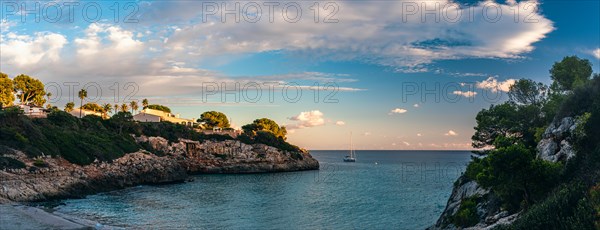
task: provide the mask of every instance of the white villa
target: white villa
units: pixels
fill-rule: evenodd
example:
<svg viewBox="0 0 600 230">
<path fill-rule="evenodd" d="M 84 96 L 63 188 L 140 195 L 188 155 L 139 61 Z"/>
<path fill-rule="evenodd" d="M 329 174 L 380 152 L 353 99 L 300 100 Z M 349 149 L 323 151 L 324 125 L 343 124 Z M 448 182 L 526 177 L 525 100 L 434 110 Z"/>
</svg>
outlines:
<svg viewBox="0 0 600 230">
<path fill-rule="evenodd" d="M 48 111 L 42 107 L 32 105 L 28 105 L 22 104 L 17 106 L 23 111 L 23 114 L 29 117 L 34 118 L 45 118 L 47 117 L 47 113 Z"/>
<path fill-rule="evenodd" d="M 158 110 L 146 108 L 139 113 L 133 116 L 133 120 L 141 122 L 157 122 L 168 121 L 173 123 L 182 124 L 188 126 L 192 126 L 196 123 L 195 119 L 190 119 L 180 118 L 179 114 L 173 114 Z"/>
</svg>

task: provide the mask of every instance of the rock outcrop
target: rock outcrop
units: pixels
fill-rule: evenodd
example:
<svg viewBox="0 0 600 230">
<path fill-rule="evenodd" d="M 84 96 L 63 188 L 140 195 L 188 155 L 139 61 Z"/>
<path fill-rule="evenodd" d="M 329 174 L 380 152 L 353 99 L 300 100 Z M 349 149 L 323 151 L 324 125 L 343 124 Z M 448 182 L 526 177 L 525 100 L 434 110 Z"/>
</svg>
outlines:
<svg viewBox="0 0 600 230">
<path fill-rule="evenodd" d="M 574 151 L 571 144 L 572 139 L 571 135 L 576 128 L 578 124 L 577 120 L 571 117 L 566 117 L 558 121 L 552 122 L 542 135 L 542 140 L 538 144 L 537 148 L 538 152 L 538 157 L 545 160 L 553 162 L 564 161 L 568 160 L 575 155 Z"/>
<path fill-rule="evenodd" d="M 46 157 L 35 159 L 28 158 L 24 153 L 15 150 L 4 156 L 20 160 L 26 164 L 26 168 L 0 170 L 0 204 L 12 201 L 20 202 L 39 201 L 62 198 L 80 197 L 90 194 L 118 189 L 143 184 L 154 184 L 184 182 L 189 174 L 202 173 L 249 173 L 312 170 L 319 168 L 319 163 L 306 150 L 296 151 L 285 151 L 262 144 L 248 145 L 236 140 L 199 142 L 181 139 L 177 142 L 169 143 L 166 139 L 159 137 L 143 137 L 136 137 L 136 141 L 150 145 L 153 151 L 141 150 L 137 152 L 128 154 L 111 162 L 95 162 L 89 165 L 83 166 L 72 164 L 61 158 L 54 158 Z M 43 161 L 45 166 L 35 166 L 37 161 Z"/>
<path fill-rule="evenodd" d="M 12 169 L 0 171 L 0 201 L 41 201 L 58 198 L 79 197 L 89 194 L 123 188 L 141 184 L 153 184 L 181 182 L 187 178 L 186 172 L 176 160 L 166 157 L 160 157 L 144 151 L 128 154 L 110 163 L 96 163 L 85 166 L 72 164 L 61 158 L 39 158 L 46 164 L 45 168 L 34 166 L 34 160 L 28 158 L 21 151 L 15 151 L 15 158 L 26 163 L 27 169 Z"/>
<path fill-rule="evenodd" d="M 477 184 L 477 182 L 470 180 L 463 175 L 458 178 L 452 191 L 450 198 L 449 198 L 445 209 L 435 225 L 428 228 L 429 229 L 454 229 L 458 228 L 452 224 L 452 217 L 459 211 L 462 201 L 468 198 L 475 199 L 477 200 L 477 214 L 482 221 L 475 227 L 479 228 L 483 228 L 495 222 L 499 219 L 508 216 L 503 214 L 500 210 L 498 198 L 491 193 Z"/>
<path fill-rule="evenodd" d="M 460 208 L 460 204 L 464 199 L 469 198 L 477 197 L 477 212 L 480 222 L 474 226 L 466 229 L 492 229 L 499 225 L 510 224 L 518 218 L 519 213 L 511 214 L 500 209 L 499 199 L 487 190 L 480 187 L 475 181 L 471 181 L 463 175 L 457 179 L 454 187 L 445 209 L 435 225 L 432 226 L 428 229 L 456 229 L 457 227 L 452 224 L 451 217 L 455 215 Z M 572 146 L 573 134 L 579 124 L 578 120 L 571 117 L 567 117 L 552 122 L 544 132 L 540 141 L 537 146 L 537 157 L 551 162 L 566 161 L 575 155 L 575 151 Z"/>
<path fill-rule="evenodd" d="M 151 137 L 141 136 L 135 138 L 137 142 L 151 146 L 152 151 L 160 152 L 174 158 L 191 174 L 198 173 L 246 173 L 277 172 L 310 170 L 319 169 L 319 162 L 311 156 L 306 150 L 294 151 L 287 151 L 278 149 L 274 147 L 262 144 L 256 144 L 248 145 L 237 140 L 215 141 L 207 140 L 203 142 L 181 139 L 177 142 L 170 143 L 165 139 L 161 137 Z"/>
</svg>

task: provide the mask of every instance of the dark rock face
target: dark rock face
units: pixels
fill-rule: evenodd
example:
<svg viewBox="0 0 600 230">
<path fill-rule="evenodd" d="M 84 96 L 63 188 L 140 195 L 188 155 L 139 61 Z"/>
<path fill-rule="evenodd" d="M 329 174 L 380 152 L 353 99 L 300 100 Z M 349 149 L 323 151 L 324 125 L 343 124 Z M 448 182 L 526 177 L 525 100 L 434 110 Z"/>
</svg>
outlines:
<svg viewBox="0 0 600 230">
<path fill-rule="evenodd" d="M 25 154 L 19 151 L 14 151 L 12 157 L 26 163 L 28 168 L 0 170 L 0 203 L 14 201 L 18 202 L 41 201 L 53 199 L 80 197 L 90 194 L 124 188 L 141 184 L 155 184 L 185 182 L 189 174 L 200 173 L 251 173 L 297 171 L 302 170 L 314 170 L 319 168 L 319 163 L 307 151 L 291 152 L 284 151 L 261 144 L 249 145 L 233 140 L 217 142 L 213 141 L 208 141 L 201 143 L 196 141 L 182 140 L 172 143 L 161 137 L 136 137 L 137 142 L 148 142 L 153 149 L 165 156 L 159 156 L 143 150 L 128 154 L 109 163 L 105 162 L 95 162 L 86 166 L 80 166 L 72 164 L 61 158 L 42 158 L 48 167 L 33 167 L 34 159 L 27 158 Z"/>
</svg>

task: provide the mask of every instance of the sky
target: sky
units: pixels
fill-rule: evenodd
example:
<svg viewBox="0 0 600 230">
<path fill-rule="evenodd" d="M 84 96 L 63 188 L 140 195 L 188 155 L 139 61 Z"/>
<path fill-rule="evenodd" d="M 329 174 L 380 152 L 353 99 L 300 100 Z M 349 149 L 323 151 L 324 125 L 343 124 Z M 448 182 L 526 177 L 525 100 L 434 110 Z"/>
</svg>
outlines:
<svg viewBox="0 0 600 230">
<path fill-rule="evenodd" d="M 198 118 L 202 112 L 214 110 L 224 112 L 237 128 L 258 118 L 271 118 L 288 129 L 288 141 L 306 149 L 347 149 L 352 135 L 355 149 L 412 150 L 469 149 L 477 112 L 507 99 L 506 92 L 515 79 L 528 78 L 548 84 L 551 80 L 548 72 L 553 63 L 571 54 L 590 60 L 596 73 L 600 72 L 600 1 L 453 1 L 449 0 L 403 1 L 234 1 L 1 1 L 0 5 L 0 71 L 12 76 L 26 74 L 42 80 L 53 95 L 49 102 L 60 107 L 74 99 L 77 90 L 87 88 L 89 102 L 119 104 L 146 98 L 153 104 L 164 104 L 185 118 Z"/>
</svg>

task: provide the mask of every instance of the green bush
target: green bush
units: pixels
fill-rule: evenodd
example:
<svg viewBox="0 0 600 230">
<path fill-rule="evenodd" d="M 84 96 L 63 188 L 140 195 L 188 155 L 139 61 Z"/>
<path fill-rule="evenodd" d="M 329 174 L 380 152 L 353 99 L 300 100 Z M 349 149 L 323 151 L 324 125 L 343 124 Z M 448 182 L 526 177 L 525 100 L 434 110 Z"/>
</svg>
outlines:
<svg viewBox="0 0 600 230">
<path fill-rule="evenodd" d="M 514 146 L 504 147 L 491 151 L 485 158 L 479 159 L 474 159 L 468 166 L 466 172 L 466 176 L 471 179 L 475 179 L 481 186 L 491 189 L 502 201 L 502 206 L 510 212 L 516 212 L 522 208 L 526 208 L 544 198 L 547 193 L 557 184 L 560 176 L 562 167 L 560 163 L 552 163 L 536 158 L 535 153 L 521 145 L 512 145 Z"/>
<path fill-rule="evenodd" d="M 454 215 L 450 217 L 451 222 L 458 227 L 469 227 L 473 226 L 479 222 L 479 217 L 477 213 L 477 197 L 471 197 L 462 200 L 460 206 L 459 210 Z"/>
<path fill-rule="evenodd" d="M 546 199 L 544 201 L 533 206 L 518 219 L 507 229 L 538 229 L 542 230 L 549 229 L 594 229 L 594 210 L 586 195 L 585 185 L 579 182 L 574 182 L 561 186 Z"/>
<path fill-rule="evenodd" d="M 9 169 L 19 169 L 24 168 L 26 167 L 25 163 L 22 162 L 13 158 L 8 157 L 4 157 L 0 156 L 0 170 Z"/>
<path fill-rule="evenodd" d="M 48 164 L 42 159 L 39 158 L 35 160 L 33 164 L 34 166 L 41 167 L 48 167 Z"/>
</svg>

